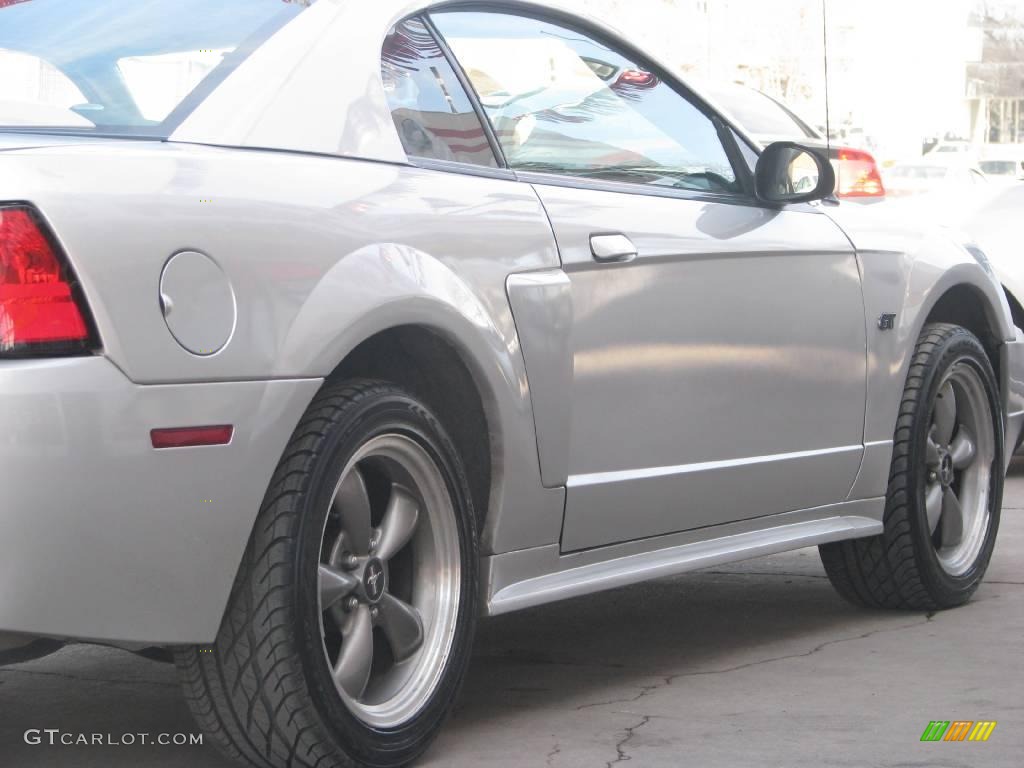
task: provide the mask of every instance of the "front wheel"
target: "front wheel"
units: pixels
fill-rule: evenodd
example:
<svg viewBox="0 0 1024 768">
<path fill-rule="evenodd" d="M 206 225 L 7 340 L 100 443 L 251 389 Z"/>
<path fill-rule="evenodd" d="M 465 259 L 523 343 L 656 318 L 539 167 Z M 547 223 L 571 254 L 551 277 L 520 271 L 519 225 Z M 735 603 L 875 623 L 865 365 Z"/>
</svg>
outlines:
<svg viewBox="0 0 1024 768">
<path fill-rule="evenodd" d="M 217 638 L 212 646 L 183 649 L 176 654 L 191 709 L 198 722 L 224 752 L 245 763 L 266 768 L 333 765 L 387 768 L 408 764 L 428 746 L 451 707 L 469 659 L 477 609 L 477 548 L 473 508 L 459 455 L 427 407 L 399 388 L 383 382 L 361 381 L 327 386 L 312 403 L 280 461 L 253 531 Z"/>
<path fill-rule="evenodd" d="M 912 359 L 897 422 L 884 519 L 885 532 L 875 537 L 821 545 L 820 556 L 831 581 L 843 597 L 867 606 L 932 610 L 952 607 L 966 602 L 978 587 L 987 568 L 997 536 L 1004 476 L 1003 421 L 993 369 L 979 340 L 965 328 L 935 322 L 924 327 Z"/>
</svg>

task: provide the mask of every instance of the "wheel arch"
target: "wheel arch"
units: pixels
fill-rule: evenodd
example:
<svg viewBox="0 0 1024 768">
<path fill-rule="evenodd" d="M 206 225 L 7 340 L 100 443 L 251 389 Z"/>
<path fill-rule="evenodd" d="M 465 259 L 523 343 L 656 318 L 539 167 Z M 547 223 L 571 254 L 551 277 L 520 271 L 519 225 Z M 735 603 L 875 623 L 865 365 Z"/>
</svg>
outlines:
<svg viewBox="0 0 1024 768">
<path fill-rule="evenodd" d="M 310 293 L 288 331 L 277 365 L 281 371 L 300 370 L 322 378 L 352 375 L 384 378 L 409 387 L 430 405 L 450 430 L 471 475 L 484 475 L 471 481 L 479 523 L 481 552 L 485 555 L 557 542 L 562 519 L 552 514 L 553 504 L 542 482 L 530 388 L 516 328 L 509 306 L 504 275 L 492 282 L 464 279 L 445 258 L 400 243 L 376 243 L 343 256 Z M 460 395 L 469 396 L 468 414 Z"/>
<path fill-rule="evenodd" d="M 420 399 L 431 409 L 445 427 L 462 458 L 467 474 L 479 530 L 483 530 L 494 484 L 492 479 L 499 473 L 494 460 L 500 435 L 499 417 L 494 408 L 494 394 L 477 362 L 458 340 L 427 324 L 403 324 L 378 331 L 362 341 L 345 356 L 327 377 L 329 381 L 356 377 L 382 379 L 401 386 Z"/>
<path fill-rule="evenodd" d="M 894 430 L 915 344 L 927 322 L 946 322 L 964 326 L 979 337 L 993 366 L 1004 401 L 1012 385 L 1004 374 L 1007 343 L 1015 337 L 1006 298 L 1000 286 L 978 260 L 945 234 L 933 232 L 907 238 L 866 226 L 855 234 L 871 246 L 858 249 L 864 276 L 865 307 L 868 321 L 868 390 L 864 436 L 866 447 L 864 464 L 851 492 L 851 498 L 866 498 L 884 495 L 888 478 Z M 888 315 L 895 315 L 895 326 L 890 330 L 880 322 Z"/>
<path fill-rule="evenodd" d="M 892 383 L 899 382 L 901 391 L 910 365 L 910 352 L 925 326 L 933 322 L 950 323 L 964 327 L 979 339 L 992 366 L 1002 398 L 1006 399 L 1011 384 L 1005 374 L 1004 352 L 1007 343 L 1016 337 L 1007 296 L 1000 284 L 977 257 L 971 258 L 958 247 L 961 256 L 951 263 L 954 252 L 946 251 L 943 258 L 917 258 L 913 263 L 902 301 L 903 309 L 900 328 L 899 372 Z M 891 392 L 888 398 L 894 424 L 898 408 L 894 396 Z"/>
<path fill-rule="evenodd" d="M 948 287 L 935 299 L 920 325 L 918 332 L 928 323 L 939 322 L 950 323 L 964 327 L 976 336 L 983 346 L 996 374 L 998 382 L 1000 378 L 1000 347 L 1005 341 L 1005 319 L 999 323 L 999 310 L 992 305 L 992 301 L 974 283 L 960 282 Z"/>
</svg>

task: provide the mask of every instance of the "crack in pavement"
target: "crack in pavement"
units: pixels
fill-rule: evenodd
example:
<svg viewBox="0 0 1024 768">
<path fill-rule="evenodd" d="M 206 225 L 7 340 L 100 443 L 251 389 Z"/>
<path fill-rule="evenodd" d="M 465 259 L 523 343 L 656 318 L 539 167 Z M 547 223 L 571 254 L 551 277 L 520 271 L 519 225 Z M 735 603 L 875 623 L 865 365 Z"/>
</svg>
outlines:
<svg viewBox="0 0 1024 768">
<path fill-rule="evenodd" d="M 552 766 L 554 758 L 561 753 L 560 744 L 556 742 L 551 750 L 547 753 L 546 758 L 546 766 Z"/>
<path fill-rule="evenodd" d="M 854 636 L 839 638 L 823 642 L 807 651 L 752 661 L 726 668 L 679 673 L 666 676 L 658 684 L 641 686 L 639 693 L 632 697 L 591 703 L 577 706 L 577 710 L 608 706 L 614 704 L 633 703 L 645 697 L 655 690 L 672 685 L 676 681 L 683 678 L 725 674 L 775 662 L 810 657 L 831 646 L 868 638 L 877 635 L 897 632 L 926 625 L 933 620 L 935 613 L 927 613 L 923 620 L 894 627 L 879 628 Z"/>
<path fill-rule="evenodd" d="M 173 682 L 142 680 L 110 679 L 83 677 L 65 673 L 8 668 L 0 670 L 0 676 L 11 674 L 17 674 L 50 677 L 54 677 L 78 682 L 97 683 L 107 685 L 113 684 L 128 685 L 136 685 L 175 688 L 179 687 L 179 683 Z"/>
<path fill-rule="evenodd" d="M 648 724 L 653 717 L 648 715 L 643 715 L 640 722 L 631 726 L 627 726 L 624 730 L 624 738 L 615 744 L 617 755 L 615 759 L 606 763 L 606 768 L 610 768 L 614 765 L 632 760 L 632 756 L 628 755 L 626 751 L 626 745 L 633 737 L 638 730 Z"/>
</svg>

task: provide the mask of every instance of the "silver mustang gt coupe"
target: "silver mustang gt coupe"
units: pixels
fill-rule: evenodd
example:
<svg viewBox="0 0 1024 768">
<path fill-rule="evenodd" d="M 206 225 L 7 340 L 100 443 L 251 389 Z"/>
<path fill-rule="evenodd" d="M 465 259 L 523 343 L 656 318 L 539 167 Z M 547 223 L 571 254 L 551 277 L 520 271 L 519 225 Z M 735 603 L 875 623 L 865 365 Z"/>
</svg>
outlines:
<svg viewBox="0 0 1024 768">
<path fill-rule="evenodd" d="M 836 181 L 824 152 L 789 142 L 758 146 L 726 115 L 643 52 L 601 24 L 533 2 L 197 0 L 22 0 L 0 5 L 0 643 L 9 650 L 68 640 L 173 649 L 196 720 L 224 752 L 253 766 L 402 766 L 419 756 L 452 706 L 481 617 L 736 559 L 818 544 L 828 575 L 842 596 L 868 606 L 934 611 L 967 602 L 984 575 L 997 535 L 1004 471 L 1024 423 L 1024 341 L 982 251 L 938 231 L 917 231 L 830 199 Z"/>
</svg>

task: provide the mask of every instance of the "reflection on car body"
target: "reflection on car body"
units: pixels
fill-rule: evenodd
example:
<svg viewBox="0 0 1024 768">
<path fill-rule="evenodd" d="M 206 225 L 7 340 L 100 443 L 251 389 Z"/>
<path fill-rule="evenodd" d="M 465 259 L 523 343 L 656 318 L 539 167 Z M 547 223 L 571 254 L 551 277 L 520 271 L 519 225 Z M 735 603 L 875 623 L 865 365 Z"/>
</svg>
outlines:
<svg viewBox="0 0 1024 768">
<path fill-rule="evenodd" d="M 277 0 L 37 0 L 0 7 L 0 79 L 32 61 L 31 92 L 46 108 L 0 105 L 0 439 L 1 535 L 0 648 L 34 654 L 64 639 L 172 649 L 192 711 L 209 739 L 234 759 L 257 766 L 406 766 L 425 751 L 454 704 L 480 618 L 742 558 L 816 545 L 837 591 L 859 605 L 934 611 L 968 602 L 983 578 L 997 535 L 1004 468 L 1024 425 L 1024 340 L 983 252 L 936 229 L 883 220 L 863 206 L 835 205 L 837 155 L 809 137 L 764 144 L 659 62 L 601 22 L 523 0 L 468 5 L 411 1 L 282 3 Z"/>
</svg>

